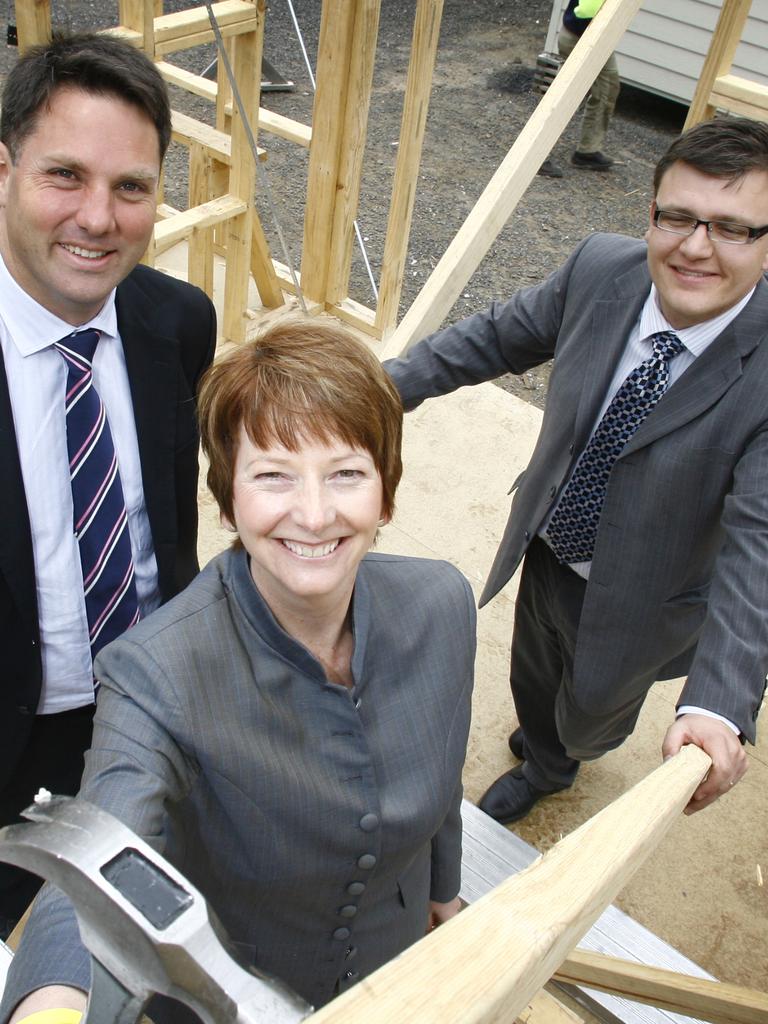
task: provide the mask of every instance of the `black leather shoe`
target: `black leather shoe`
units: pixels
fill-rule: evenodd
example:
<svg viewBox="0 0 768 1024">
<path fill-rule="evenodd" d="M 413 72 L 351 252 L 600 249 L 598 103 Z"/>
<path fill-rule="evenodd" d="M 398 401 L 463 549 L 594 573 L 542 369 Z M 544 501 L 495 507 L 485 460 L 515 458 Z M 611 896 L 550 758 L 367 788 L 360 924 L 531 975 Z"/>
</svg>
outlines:
<svg viewBox="0 0 768 1024">
<path fill-rule="evenodd" d="M 613 165 L 614 161 L 599 151 L 589 152 L 581 152 L 577 150 L 573 154 L 571 158 L 572 165 L 583 169 L 587 169 L 597 171 L 608 171 Z"/>
<path fill-rule="evenodd" d="M 522 761 L 524 758 L 524 739 L 523 732 L 521 727 L 517 727 L 509 736 L 508 741 L 509 748 L 512 753 L 517 759 Z"/>
<path fill-rule="evenodd" d="M 550 159 L 546 159 L 538 169 L 537 174 L 540 176 L 552 178 L 563 178 L 563 171 L 557 163 Z"/>
<path fill-rule="evenodd" d="M 503 774 L 484 794 L 478 805 L 481 810 L 502 824 L 508 824 L 525 817 L 539 800 L 551 794 L 532 785 L 522 774 L 522 764 Z"/>
</svg>

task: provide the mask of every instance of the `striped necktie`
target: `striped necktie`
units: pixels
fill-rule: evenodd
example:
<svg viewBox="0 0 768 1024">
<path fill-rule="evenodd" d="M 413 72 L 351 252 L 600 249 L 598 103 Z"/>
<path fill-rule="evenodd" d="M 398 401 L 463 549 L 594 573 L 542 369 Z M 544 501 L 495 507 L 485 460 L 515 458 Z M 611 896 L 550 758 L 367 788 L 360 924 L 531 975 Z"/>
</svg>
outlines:
<svg viewBox="0 0 768 1024">
<path fill-rule="evenodd" d="M 548 543 L 561 563 L 574 563 L 590 561 L 593 555 L 597 532 L 611 470 L 623 449 L 662 396 L 668 385 L 670 360 L 684 349 L 683 343 L 673 331 L 663 331 L 650 336 L 653 353 L 629 374 L 612 399 L 581 457 L 566 487 L 545 531 Z"/>
<path fill-rule="evenodd" d="M 79 547 L 91 652 L 94 657 L 99 649 L 138 622 L 139 612 L 126 510 L 115 449 L 103 403 L 93 383 L 92 364 L 99 337 L 98 330 L 89 329 L 75 332 L 55 344 L 67 367 L 66 398 L 66 429 L 74 518 L 74 531 Z"/>
</svg>

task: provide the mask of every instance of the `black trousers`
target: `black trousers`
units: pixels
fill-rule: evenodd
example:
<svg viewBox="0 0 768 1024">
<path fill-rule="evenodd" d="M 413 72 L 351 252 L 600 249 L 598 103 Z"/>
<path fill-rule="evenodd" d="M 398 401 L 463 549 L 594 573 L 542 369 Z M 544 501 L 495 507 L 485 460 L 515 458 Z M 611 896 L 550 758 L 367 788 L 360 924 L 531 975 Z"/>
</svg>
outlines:
<svg viewBox="0 0 768 1024">
<path fill-rule="evenodd" d="M 526 553 L 516 607 L 511 656 L 510 681 L 515 706 L 525 738 L 525 775 L 534 786 L 544 790 L 554 791 L 572 785 L 581 760 L 594 759 L 621 744 L 633 730 L 647 691 L 655 680 L 656 672 L 633 682 L 632 692 L 642 694 L 622 706 L 597 716 L 585 713 L 579 706 L 573 683 L 573 667 L 580 618 L 587 582 L 566 565 L 560 564 L 547 544 L 536 537 Z"/>
<path fill-rule="evenodd" d="M 34 796 L 41 786 L 56 794 L 73 795 L 78 791 L 83 770 L 84 753 L 90 746 L 95 705 L 84 707 L 56 714 L 36 716 L 26 749 L 10 781 L 0 793 L 0 825 L 4 826 L 21 820 L 21 811 L 33 802 Z M 8 864 L 0 863 L 0 938 L 5 938 L 22 915 L 42 883 L 38 877 Z"/>
</svg>

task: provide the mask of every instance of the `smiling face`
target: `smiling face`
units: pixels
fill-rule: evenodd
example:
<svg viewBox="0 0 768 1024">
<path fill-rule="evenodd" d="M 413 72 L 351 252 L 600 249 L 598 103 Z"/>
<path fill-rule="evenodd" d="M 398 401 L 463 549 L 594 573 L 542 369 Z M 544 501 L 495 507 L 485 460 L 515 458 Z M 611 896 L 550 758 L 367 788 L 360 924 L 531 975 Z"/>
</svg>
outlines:
<svg viewBox="0 0 768 1024">
<path fill-rule="evenodd" d="M 41 305 L 74 327 L 85 323 L 98 312 L 111 290 L 133 269 L 145 251 L 153 228 L 160 169 L 158 134 L 151 120 L 141 110 L 111 95 L 98 95 L 71 88 L 57 89 L 48 108 L 40 111 L 33 131 L 24 138 L 14 164 L 6 147 L 0 144 L 0 251 L 9 271 L 20 286 Z"/>
<path fill-rule="evenodd" d="M 255 447 L 242 427 L 234 469 L 234 521 L 233 525 L 250 557 L 252 576 L 260 592 L 280 621 L 282 611 L 347 612 L 359 563 L 371 546 L 382 517 L 383 488 L 380 476 L 369 453 L 335 439 L 326 444 L 309 438 L 296 453 L 278 444 L 265 449 Z"/>
<path fill-rule="evenodd" d="M 651 276 L 658 290 L 663 314 L 673 327 L 680 329 L 711 319 L 732 307 L 753 287 L 768 268 L 768 235 L 746 246 L 713 242 L 709 238 L 702 224 L 688 237 L 662 231 L 651 224 L 645 237 L 648 244 L 648 263 Z M 682 162 L 676 162 L 663 174 L 651 212 L 651 218 L 655 208 L 682 213 L 703 220 L 719 220 L 755 227 L 768 226 L 768 172 L 752 170 L 733 183 L 701 172 Z"/>
</svg>

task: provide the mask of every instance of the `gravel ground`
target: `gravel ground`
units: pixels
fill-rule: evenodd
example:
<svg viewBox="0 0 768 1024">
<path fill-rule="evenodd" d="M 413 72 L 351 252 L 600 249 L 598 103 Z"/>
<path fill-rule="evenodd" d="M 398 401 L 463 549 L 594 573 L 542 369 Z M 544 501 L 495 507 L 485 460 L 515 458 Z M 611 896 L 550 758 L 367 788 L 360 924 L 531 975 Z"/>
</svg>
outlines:
<svg viewBox="0 0 768 1024">
<path fill-rule="evenodd" d="M 537 55 L 543 48 L 552 0 L 530 0 L 525 4 L 504 0 L 445 0 L 437 64 L 418 188 L 400 315 L 409 307 L 539 100 L 532 79 Z M 568 162 L 578 134 L 578 114 L 556 145 L 552 155 L 565 169 L 564 179 L 536 178 L 449 315 L 451 322 L 542 278 L 562 262 L 578 240 L 594 229 L 642 234 L 647 214 L 653 164 L 682 126 L 685 112 L 682 107 L 625 87 L 605 145 L 617 166 L 606 174 L 574 169 Z M 385 234 L 391 178 L 397 146 L 415 0 L 383 0 L 369 130 L 358 219 L 374 275 L 378 279 Z M 263 105 L 305 123 L 311 122 L 312 88 L 286 0 L 272 0 L 268 8 L 264 54 L 283 75 L 296 83 L 293 93 L 264 93 Z M 307 167 L 307 151 L 280 139 L 261 137 L 269 153 L 267 172 L 274 204 L 295 265 L 301 262 L 301 231 Z M 117 5 L 86 0 L 52 0 L 53 25 L 78 29 L 117 22 Z M 294 0 L 294 8 L 310 60 L 314 67 L 320 19 L 321 0 Z M 546 366 L 517 378 L 505 378 L 500 384 L 536 406 L 543 406 L 548 370 Z M 173 205 L 186 206 L 186 152 L 173 146 L 167 165 L 166 197 Z M 354 254 L 350 295 L 368 306 L 375 303 L 361 255 Z M 173 61 L 199 73 L 210 63 L 215 51 L 209 46 L 172 55 Z M 212 120 L 211 105 L 174 89 L 173 105 L 203 120 Z M 260 200 L 263 224 L 276 258 L 284 261 L 268 207 Z M 16 49 L 8 47 L 0 51 L 0 75 L 16 60 Z M 185 0 L 165 0 L 166 13 L 192 6 Z"/>
</svg>

